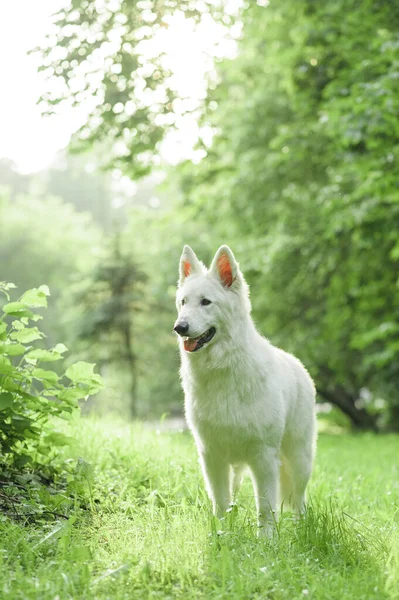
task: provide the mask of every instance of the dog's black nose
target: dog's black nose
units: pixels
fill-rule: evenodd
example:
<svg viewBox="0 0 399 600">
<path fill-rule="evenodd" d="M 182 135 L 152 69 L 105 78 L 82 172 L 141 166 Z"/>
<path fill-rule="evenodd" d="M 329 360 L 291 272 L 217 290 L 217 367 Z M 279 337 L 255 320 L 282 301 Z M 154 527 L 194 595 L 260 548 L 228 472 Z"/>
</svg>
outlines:
<svg viewBox="0 0 399 600">
<path fill-rule="evenodd" d="M 189 329 L 189 324 L 183 320 L 175 325 L 174 330 L 177 333 L 182 336 L 186 335 Z"/>
</svg>

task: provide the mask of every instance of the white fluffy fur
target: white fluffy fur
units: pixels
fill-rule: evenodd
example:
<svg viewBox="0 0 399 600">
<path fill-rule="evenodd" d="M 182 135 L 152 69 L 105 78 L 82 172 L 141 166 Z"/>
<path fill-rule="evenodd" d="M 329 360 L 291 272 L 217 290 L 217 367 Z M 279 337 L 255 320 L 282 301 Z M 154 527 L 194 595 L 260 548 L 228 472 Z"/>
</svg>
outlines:
<svg viewBox="0 0 399 600">
<path fill-rule="evenodd" d="M 177 293 L 178 323 L 185 320 L 189 325 L 188 336 L 195 339 L 214 325 L 216 333 L 211 341 L 196 352 L 186 352 L 180 337 L 181 376 L 185 397 L 186 418 L 195 439 L 208 492 L 213 504 L 214 513 L 220 518 L 229 506 L 241 483 L 243 471 L 248 466 L 252 476 L 260 530 L 268 535 L 272 532 L 279 504 L 289 505 L 299 513 L 304 509 L 306 487 L 311 473 L 316 441 L 315 412 L 315 389 L 311 377 L 298 359 L 273 345 L 258 333 L 250 315 L 251 308 L 248 287 L 231 250 L 223 245 L 216 254 L 209 271 L 199 262 L 191 248 L 185 245 L 180 264 L 180 279 Z M 222 254 L 229 261 L 234 280 L 229 288 L 223 282 L 218 267 L 218 260 Z M 202 306 L 200 302 L 204 297 L 212 301 L 209 306 Z M 190 274 L 185 276 L 186 262 L 190 262 Z"/>
</svg>

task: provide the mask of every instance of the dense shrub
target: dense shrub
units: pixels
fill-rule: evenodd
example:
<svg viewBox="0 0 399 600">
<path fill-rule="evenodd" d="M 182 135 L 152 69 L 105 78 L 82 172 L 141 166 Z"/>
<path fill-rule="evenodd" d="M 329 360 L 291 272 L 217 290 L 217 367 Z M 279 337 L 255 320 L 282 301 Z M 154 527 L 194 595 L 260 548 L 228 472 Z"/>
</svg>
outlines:
<svg viewBox="0 0 399 600">
<path fill-rule="evenodd" d="M 67 444 L 70 440 L 63 432 L 57 430 L 57 418 L 68 420 L 77 408 L 79 401 L 98 392 L 102 385 L 100 376 L 94 373 L 94 364 L 78 362 L 69 366 L 63 374 L 43 367 L 47 363 L 61 361 L 67 349 L 61 342 L 51 349 L 44 349 L 33 345 L 45 337 L 36 324 L 42 317 L 36 310 L 47 307 L 47 297 L 50 293 L 48 287 L 44 285 L 27 291 L 16 301 L 10 302 L 9 291 L 16 287 L 12 284 L 0 282 L 0 291 L 5 297 L 6 301 L 0 313 L 0 468 L 7 466 L 21 468 L 26 465 L 33 466 L 49 464 L 59 447 Z"/>
</svg>

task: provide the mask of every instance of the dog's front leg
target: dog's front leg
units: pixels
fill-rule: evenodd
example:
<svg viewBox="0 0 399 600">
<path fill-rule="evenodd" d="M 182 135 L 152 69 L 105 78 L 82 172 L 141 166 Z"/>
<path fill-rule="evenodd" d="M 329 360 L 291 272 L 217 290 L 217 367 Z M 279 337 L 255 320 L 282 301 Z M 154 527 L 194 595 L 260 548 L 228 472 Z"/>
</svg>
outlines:
<svg viewBox="0 0 399 600">
<path fill-rule="evenodd" d="M 278 476 L 278 453 L 276 449 L 267 447 L 263 449 L 251 459 L 249 464 L 252 474 L 253 483 L 258 517 L 259 536 L 271 537 L 275 529 L 276 520 L 277 516 L 276 511 Z"/>
<path fill-rule="evenodd" d="M 218 456 L 210 452 L 204 452 L 200 454 L 200 460 L 208 493 L 212 502 L 214 515 L 221 518 L 229 507 L 230 503 L 230 484 L 229 480 L 230 474 L 230 465 Z"/>
</svg>

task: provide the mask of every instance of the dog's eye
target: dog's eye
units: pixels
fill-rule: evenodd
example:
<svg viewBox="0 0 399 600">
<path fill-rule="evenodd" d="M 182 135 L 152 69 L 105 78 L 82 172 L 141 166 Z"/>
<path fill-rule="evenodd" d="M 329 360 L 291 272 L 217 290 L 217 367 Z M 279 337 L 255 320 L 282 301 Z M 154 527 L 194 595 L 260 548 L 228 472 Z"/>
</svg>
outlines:
<svg viewBox="0 0 399 600">
<path fill-rule="evenodd" d="M 182 306 L 185 305 L 186 301 L 184 298 L 181 300 L 181 304 Z"/>
<path fill-rule="evenodd" d="M 205 306 L 212 304 L 210 303 L 212 302 L 208 299 L 205 298 L 201 300 L 200 305 Z"/>
</svg>

